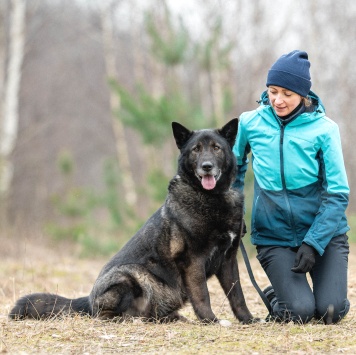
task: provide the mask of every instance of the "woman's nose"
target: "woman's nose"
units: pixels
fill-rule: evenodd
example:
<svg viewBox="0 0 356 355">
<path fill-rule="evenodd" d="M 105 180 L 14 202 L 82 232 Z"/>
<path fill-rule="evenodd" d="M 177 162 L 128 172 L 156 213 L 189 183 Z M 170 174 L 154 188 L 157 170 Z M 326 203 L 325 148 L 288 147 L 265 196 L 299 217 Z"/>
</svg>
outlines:
<svg viewBox="0 0 356 355">
<path fill-rule="evenodd" d="M 283 102 L 283 98 L 279 95 L 277 95 L 275 99 L 275 102 L 278 103 L 282 103 Z"/>
</svg>

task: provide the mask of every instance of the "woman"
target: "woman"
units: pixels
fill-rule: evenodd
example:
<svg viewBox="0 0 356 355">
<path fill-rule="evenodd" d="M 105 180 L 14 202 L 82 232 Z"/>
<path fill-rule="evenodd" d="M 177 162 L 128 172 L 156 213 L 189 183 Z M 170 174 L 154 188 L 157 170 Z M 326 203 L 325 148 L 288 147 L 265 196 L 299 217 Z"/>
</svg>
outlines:
<svg viewBox="0 0 356 355">
<path fill-rule="evenodd" d="M 233 150 L 237 158 L 238 170 L 235 187 L 243 189 L 244 179 L 248 161 L 247 154 L 251 151 L 254 176 L 254 196 L 252 213 L 251 232 L 252 243 L 257 246 L 257 257 L 272 284 L 264 290 L 273 310 L 268 318 L 280 321 L 308 322 L 313 317 L 324 320 L 325 324 L 336 323 L 346 315 L 350 306 L 347 296 L 347 270 L 349 247 L 346 233 L 349 229 L 345 213 L 348 204 L 349 190 L 345 169 L 338 125 L 325 115 L 325 110 L 320 99 L 310 90 L 311 85 L 308 56 L 306 52 L 296 50 L 280 57 L 269 70 L 267 78 L 267 89 L 261 96 L 260 106 L 256 110 L 243 113 L 240 118 L 238 136 Z M 306 273 L 310 273 L 313 289 L 308 283 Z"/>
</svg>

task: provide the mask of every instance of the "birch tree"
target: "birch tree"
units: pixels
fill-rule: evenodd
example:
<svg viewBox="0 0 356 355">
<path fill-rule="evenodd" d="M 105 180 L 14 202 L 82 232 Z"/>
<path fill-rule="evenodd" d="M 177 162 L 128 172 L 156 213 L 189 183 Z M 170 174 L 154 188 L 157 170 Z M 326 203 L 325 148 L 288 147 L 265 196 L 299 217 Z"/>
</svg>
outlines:
<svg viewBox="0 0 356 355">
<path fill-rule="evenodd" d="M 26 0 L 10 0 L 9 42 L 8 59 L 7 63 L 6 78 L 4 88 L 1 123 L 0 130 L 0 191 L 2 195 L 7 194 L 11 183 L 13 168 L 11 161 L 11 154 L 15 146 L 18 131 L 19 113 L 19 93 L 21 78 L 21 72 L 24 54 L 25 34 L 25 26 Z"/>
</svg>

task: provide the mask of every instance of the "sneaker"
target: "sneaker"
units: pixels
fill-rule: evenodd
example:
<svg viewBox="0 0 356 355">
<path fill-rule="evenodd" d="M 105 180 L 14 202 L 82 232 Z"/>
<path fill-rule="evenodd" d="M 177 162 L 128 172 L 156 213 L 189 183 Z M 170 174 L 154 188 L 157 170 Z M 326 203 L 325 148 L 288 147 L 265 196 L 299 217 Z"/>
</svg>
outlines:
<svg viewBox="0 0 356 355">
<path fill-rule="evenodd" d="M 271 304 L 273 299 L 274 300 L 276 297 L 273 287 L 271 285 L 269 286 L 263 290 L 263 292 L 265 295 L 267 299 Z"/>
<path fill-rule="evenodd" d="M 263 290 L 263 292 L 271 305 L 272 309 L 273 309 L 274 304 L 278 301 L 277 300 L 273 287 L 271 285 L 269 286 Z M 271 315 L 273 314 L 268 314 L 266 318 L 265 319 L 266 322 L 270 322 L 275 321 L 275 316 Z"/>
</svg>

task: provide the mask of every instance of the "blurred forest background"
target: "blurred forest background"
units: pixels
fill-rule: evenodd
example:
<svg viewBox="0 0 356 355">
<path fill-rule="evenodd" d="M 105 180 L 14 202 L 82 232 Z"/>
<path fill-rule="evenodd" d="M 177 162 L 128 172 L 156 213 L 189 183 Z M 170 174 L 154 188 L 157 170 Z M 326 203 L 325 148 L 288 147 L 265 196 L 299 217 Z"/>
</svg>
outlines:
<svg viewBox="0 0 356 355">
<path fill-rule="evenodd" d="M 224 0 L 0 0 L 0 220 L 2 233 L 32 235 L 40 233 L 49 238 L 78 242 L 82 253 L 114 253 L 164 200 L 168 182 L 175 172 L 178 153 L 171 132 L 171 121 L 177 121 L 191 128 L 218 127 L 244 111 L 254 109 L 265 84 L 267 70 L 280 55 L 295 49 L 307 50 L 311 62 L 312 90 L 321 97 L 329 116 L 339 124 L 351 192 L 348 214 L 351 226 L 355 224 L 356 208 L 355 196 L 356 162 L 352 147 L 356 134 L 355 114 L 356 101 L 351 97 L 356 90 L 356 2 L 345 0 Z M 251 184 L 247 184 L 246 191 L 248 206 L 252 200 Z"/>
</svg>

